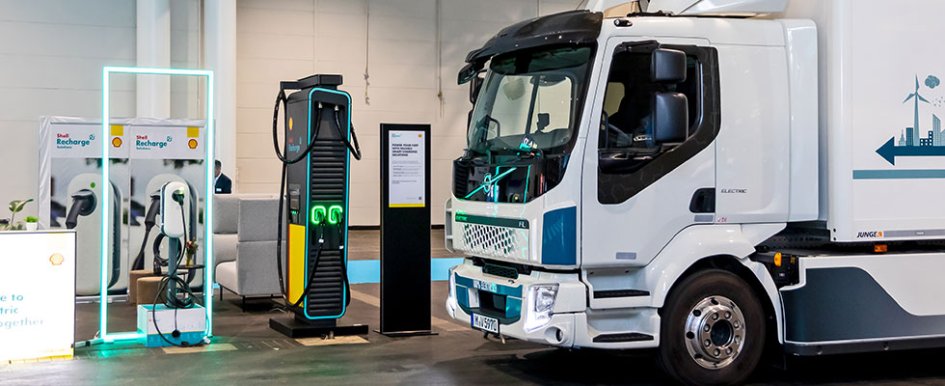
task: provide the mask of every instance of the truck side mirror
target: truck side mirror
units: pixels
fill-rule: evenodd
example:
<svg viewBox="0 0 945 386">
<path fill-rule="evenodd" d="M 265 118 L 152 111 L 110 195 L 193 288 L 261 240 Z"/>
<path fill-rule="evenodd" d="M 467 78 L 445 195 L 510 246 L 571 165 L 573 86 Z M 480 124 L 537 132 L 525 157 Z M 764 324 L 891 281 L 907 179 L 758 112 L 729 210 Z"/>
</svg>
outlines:
<svg viewBox="0 0 945 386">
<path fill-rule="evenodd" d="M 666 83 L 680 83 L 686 81 L 687 75 L 686 55 L 683 51 L 660 48 L 653 51 L 651 66 L 651 79 L 653 82 Z"/>
<path fill-rule="evenodd" d="M 550 113 L 539 113 L 537 116 L 537 132 L 542 132 L 550 123 Z"/>
<path fill-rule="evenodd" d="M 471 63 L 466 63 L 461 69 L 458 73 L 457 78 L 457 84 L 460 85 L 464 84 L 469 81 L 479 72 L 476 66 Z"/>
<path fill-rule="evenodd" d="M 484 82 L 483 78 L 477 75 L 470 80 L 469 101 L 473 104 L 475 104 L 479 94 Z"/>
<path fill-rule="evenodd" d="M 676 92 L 656 92 L 654 96 L 653 115 L 652 113 L 654 136 L 655 143 L 678 143 L 686 141 L 689 123 L 688 110 L 688 102 L 687 98 L 684 94 Z"/>
</svg>

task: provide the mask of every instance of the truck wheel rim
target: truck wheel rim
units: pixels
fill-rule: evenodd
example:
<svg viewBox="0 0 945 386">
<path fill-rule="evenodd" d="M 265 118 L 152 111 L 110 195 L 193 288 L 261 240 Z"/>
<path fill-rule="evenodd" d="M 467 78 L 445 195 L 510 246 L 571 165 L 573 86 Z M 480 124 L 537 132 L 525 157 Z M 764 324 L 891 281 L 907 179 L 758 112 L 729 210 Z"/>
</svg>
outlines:
<svg viewBox="0 0 945 386">
<path fill-rule="evenodd" d="M 688 353 L 695 362 L 705 369 L 722 369 L 731 364 L 741 352 L 745 342 L 745 321 L 744 316 L 739 307 L 731 300 L 722 296 L 711 296 L 705 298 L 696 304 L 689 312 L 686 321 L 684 334 Z"/>
</svg>

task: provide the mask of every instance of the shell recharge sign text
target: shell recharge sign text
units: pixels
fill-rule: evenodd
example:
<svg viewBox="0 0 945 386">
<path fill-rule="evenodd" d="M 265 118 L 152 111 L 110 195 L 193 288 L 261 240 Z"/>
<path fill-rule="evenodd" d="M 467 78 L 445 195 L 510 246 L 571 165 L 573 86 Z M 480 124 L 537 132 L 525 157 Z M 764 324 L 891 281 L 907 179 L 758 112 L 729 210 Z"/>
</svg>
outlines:
<svg viewBox="0 0 945 386">
<path fill-rule="evenodd" d="M 85 138 L 75 138 L 69 133 L 56 133 L 55 143 L 57 149 L 62 149 L 66 150 L 71 149 L 75 147 L 85 148 L 89 146 L 93 143 L 95 139 L 95 135 L 91 134 Z"/>
<path fill-rule="evenodd" d="M 130 149 L 131 158 L 142 159 L 201 159 L 204 152 L 204 129 L 196 126 L 178 127 L 140 126 L 127 126 L 127 133 L 134 141 Z"/>
</svg>

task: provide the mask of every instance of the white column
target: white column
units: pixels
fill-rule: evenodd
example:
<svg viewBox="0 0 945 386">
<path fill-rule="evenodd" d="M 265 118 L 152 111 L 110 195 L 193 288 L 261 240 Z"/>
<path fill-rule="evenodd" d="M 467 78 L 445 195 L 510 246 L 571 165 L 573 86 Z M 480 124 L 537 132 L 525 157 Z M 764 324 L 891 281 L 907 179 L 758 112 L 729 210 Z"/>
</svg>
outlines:
<svg viewBox="0 0 945 386">
<path fill-rule="evenodd" d="M 204 0 L 204 30 L 206 67 L 214 71 L 215 81 L 216 153 L 217 159 L 223 163 L 223 173 L 227 174 L 234 182 L 234 192 L 238 190 L 239 182 L 239 177 L 236 172 L 236 69 L 237 65 L 236 44 L 236 21 L 236 0 Z"/>
<path fill-rule="evenodd" d="M 136 31 L 137 67 L 156 67 L 165 68 L 170 67 L 171 59 L 170 7 L 169 0 L 137 0 L 136 7 L 137 18 Z M 170 80 L 169 76 L 153 75 L 138 75 L 136 81 L 136 115 L 139 117 L 170 118 Z"/>
</svg>

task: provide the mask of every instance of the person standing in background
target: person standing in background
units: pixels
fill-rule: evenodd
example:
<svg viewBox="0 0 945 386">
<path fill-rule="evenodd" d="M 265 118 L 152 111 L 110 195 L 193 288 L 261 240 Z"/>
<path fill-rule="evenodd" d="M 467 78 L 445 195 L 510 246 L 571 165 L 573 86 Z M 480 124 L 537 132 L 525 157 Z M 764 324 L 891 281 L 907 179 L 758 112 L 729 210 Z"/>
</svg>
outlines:
<svg viewBox="0 0 945 386">
<path fill-rule="evenodd" d="M 215 162 L 215 194 L 231 194 L 232 190 L 232 183 L 231 179 L 222 173 L 222 165 L 221 161 L 217 160 Z"/>
</svg>

